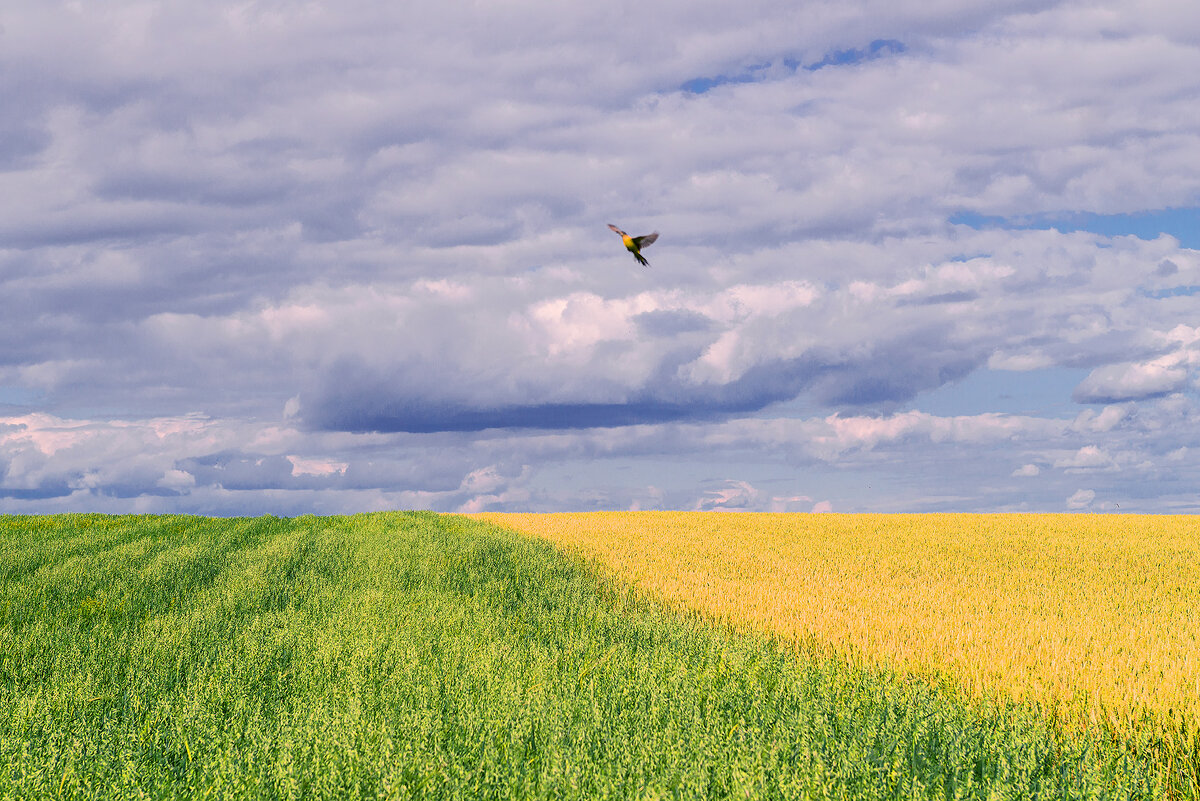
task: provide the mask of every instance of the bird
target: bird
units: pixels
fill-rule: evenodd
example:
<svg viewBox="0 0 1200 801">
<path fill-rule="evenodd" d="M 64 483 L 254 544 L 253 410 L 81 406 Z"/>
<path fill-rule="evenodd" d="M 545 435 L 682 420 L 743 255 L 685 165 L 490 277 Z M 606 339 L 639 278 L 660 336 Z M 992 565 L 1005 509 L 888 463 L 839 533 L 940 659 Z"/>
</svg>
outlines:
<svg viewBox="0 0 1200 801">
<path fill-rule="evenodd" d="M 655 232 L 650 234 L 636 237 L 632 237 L 625 232 L 614 225 L 608 224 L 609 228 L 622 237 L 622 240 L 625 246 L 634 256 L 637 261 L 644 266 L 649 266 L 648 262 L 641 254 L 641 248 L 649 246 L 657 240 L 659 233 Z"/>
</svg>

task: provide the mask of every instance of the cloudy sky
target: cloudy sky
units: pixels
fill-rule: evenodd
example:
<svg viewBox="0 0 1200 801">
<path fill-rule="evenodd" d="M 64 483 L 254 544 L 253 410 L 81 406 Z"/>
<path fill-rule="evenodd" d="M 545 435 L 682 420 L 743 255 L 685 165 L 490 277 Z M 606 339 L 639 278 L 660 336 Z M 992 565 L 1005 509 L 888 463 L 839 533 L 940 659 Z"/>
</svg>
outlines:
<svg viewBox="0 0 1200 801">
<path fill-rule="evenodd" d="M 8 2 L 0 21 L 0 513 L 69 511 L 318 514 L 404 508 L 447 510 L 726 509 L 793 511 L 1200 511 L 1200 10 L 1174 0 L 838 0 L 568 4 L 552 2 Z M 641 268 L 605 225 L 661 234 Z"/>
</svg>

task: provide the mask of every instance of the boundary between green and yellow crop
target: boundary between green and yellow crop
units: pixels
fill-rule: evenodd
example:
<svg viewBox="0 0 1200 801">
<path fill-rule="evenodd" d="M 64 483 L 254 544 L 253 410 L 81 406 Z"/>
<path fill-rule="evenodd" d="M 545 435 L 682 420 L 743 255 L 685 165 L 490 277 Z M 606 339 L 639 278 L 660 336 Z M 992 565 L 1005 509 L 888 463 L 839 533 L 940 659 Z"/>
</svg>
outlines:
<svg viewBox="0 0 1200 801">
<path fill-rule="evenodd" d="M 864 515 L 727 514 L 674 512 L 603 512 L 548 514 L 484 514 L 475 516 L 534 535 L 598 562 L 621 579 L 735 625 L 773 633 L 791 641 L 955 685 L 971 696 L 1028 703 L 1062 726 L 1100 727 L 1118 738 L 1161 737 L 1171 742 L 1170 752 L 1191 755 L 1193 773 L 1200 753 L 1200 519 L 1190 516 L 1036 515 L 1004 514 Z"/>
<path fill-rule="evenodd" d="M 1119 730 L 1149 713 L 1200 719 L 1200 518 L 1184 516 L 1005 515 L 804 515 L 616 512 L 571 514 L 487 514 L 479 517 L 541 537 L 598 561 L 625 580 L 730 622 L 884 661 L 901 670 L 944 672 L 972 694 L 997 694 L 1033 703 L 1066 720 L 1091 724 L 1103 719 Z"/>
</svg>

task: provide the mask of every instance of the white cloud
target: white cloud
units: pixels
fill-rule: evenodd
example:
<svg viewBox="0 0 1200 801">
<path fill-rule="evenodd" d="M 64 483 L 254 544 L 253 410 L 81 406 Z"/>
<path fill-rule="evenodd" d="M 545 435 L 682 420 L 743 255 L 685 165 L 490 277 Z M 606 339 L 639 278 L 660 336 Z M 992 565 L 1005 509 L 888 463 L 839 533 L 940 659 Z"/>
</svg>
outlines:
<svg viewBox="0 0 1200 801">
<path fill-rule="evenodd" d="M 344 473 L 349 465 L 345 462 L 324 459 L 317 459 L 305 458 L 289 454 L 286 458 L 292 463 L 291 476 L 330 476 L 337 474 Z"/>
<path fill-rule="evenodd" d="M 1095 445 L 1088 445 L 1081 448 L 1075 453 L 1054 462 L 1054 467 L 1077 471 L 1084 470 L 1109 469 L 1115 467 L 1114 459 Z"/>
<path fill-rule="evenodd" d="M 472 471 L 463 480 L 461 489 L 473 495 L 493 493 L 507 483 L 497 466 L 493 465 Z"/>
<path fill-rule="evenodd" d="M 1073 424 L 1075 430 L 1100 433 L 1112 431 L 1116 427 L 1131 416 L 1132 412 L 1130 405 L 1107 405 L 1099 414 L 1092 409 L 1086 409 L 1079 414 Z"/>
<path fill-rule="evenodd" d="M 729 479 L 724 482 L 724 486 L 718 489 L 706 491 L 703 497 L 696 502 L 695 509 L 705 511 L 749 511 L 755 509 L 761 494 L 755 487 L 745 481 Z"/>
<path fill-rule="evenodd" d="M 187 491 L 193 488 L 196 484 L 195 477 L 186 471 L 172 469 L 165 472 L 162 477 L 156 483 L 157 486 L 181 492 Z"/>
<path fill-rule="evenodd" d="M 1187 371 L 1172 359 L 1159 359 L 1146 363 L 1129 363 L 1110 365 L 1095 369 L 1076 389 L 1074 397 L 1078 402 L 1095 403 L 1110 403 L 1159 396 L 1182 389 L 1187 379 Z"/>
<path fill-rule="evenodd" d="M 1012 474 L 1013 477 L 1031 477 L 1038 476 L 1041 472 L 1039 467 L 1036 464 L 1028 463 L 1014 470 Z"/>
<path fill-rule="evenodd" d="M 283 418 L 286 420 L 296 417 L 300 413 L 301 407 L 299 396 L 293 396 L 286 401 L 283 408 Z"/>
<path fill-rule="evenodd" d="M 1086 508 L 1091 505 L 1096 496 L 1095 491 L 1088 489 L 1079 489 L 1067 499 L 1067 507 L 1074 510 Z"/>
<path fill-rule="evenodd" d="M 770 500 L 768 511 L 775 513 L 782 513 L 800 511 L 807 505 L 811 505 L 814 501 L 811 497 L 804 495 L 794 495 L 790 496 L 774 496 Z"/>
</svg>

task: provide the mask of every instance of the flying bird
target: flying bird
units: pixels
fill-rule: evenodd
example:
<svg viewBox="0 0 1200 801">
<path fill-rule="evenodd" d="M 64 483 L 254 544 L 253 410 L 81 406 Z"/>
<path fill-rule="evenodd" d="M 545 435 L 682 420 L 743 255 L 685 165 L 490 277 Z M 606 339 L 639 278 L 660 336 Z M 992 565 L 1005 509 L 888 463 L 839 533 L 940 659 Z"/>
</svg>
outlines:
<svg viewBox="0 0 1200 801">
<path fill-rule="evenodd" d="M 612 224 L 608 224 L 609 228 L 622 237 L 622 240 L 625 246 L 634 256 L 637 261 L 644 266 L 649 266 L 648 262 L 641 254 L 641 248 L 647 247 L 656 241 L 659 235 L 658 232 L 636 237 L 632 237 Z"/>
</svg>

